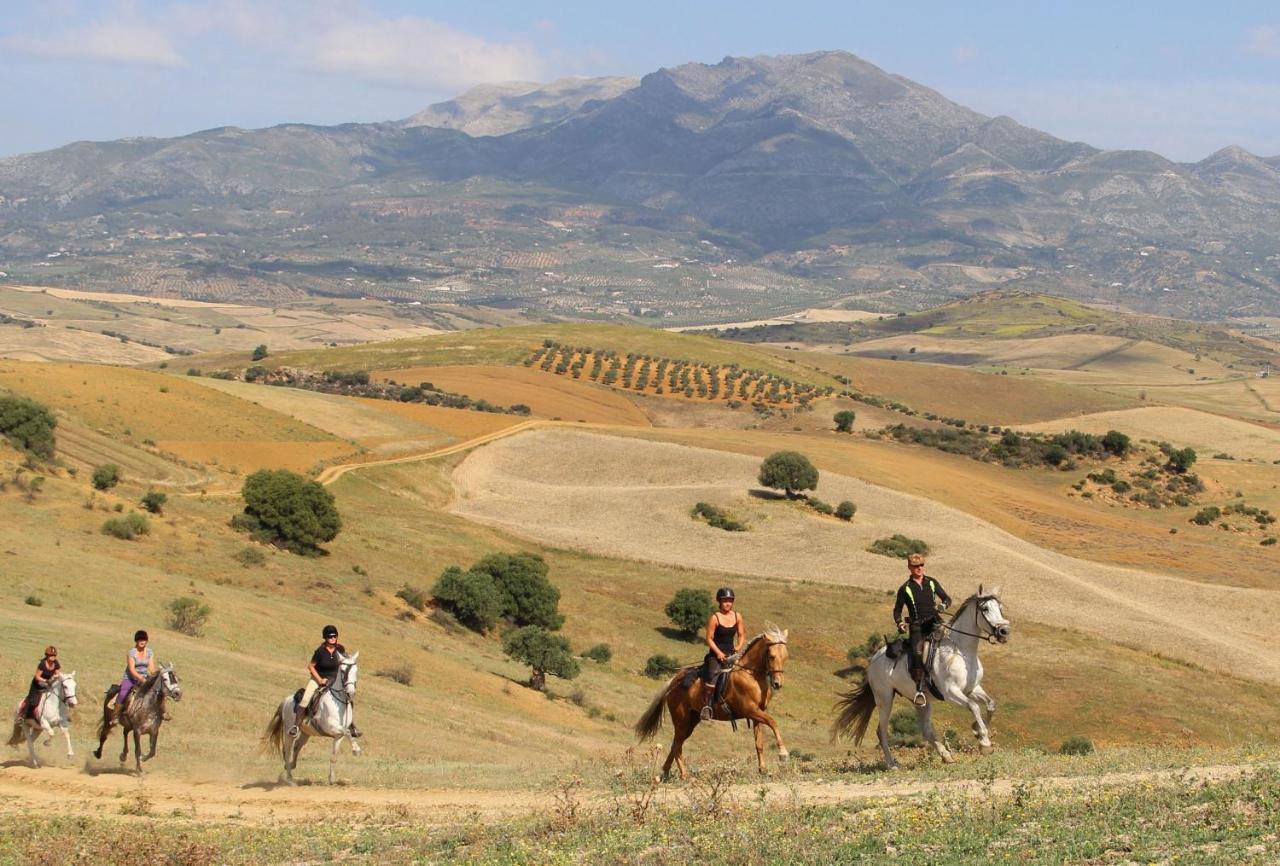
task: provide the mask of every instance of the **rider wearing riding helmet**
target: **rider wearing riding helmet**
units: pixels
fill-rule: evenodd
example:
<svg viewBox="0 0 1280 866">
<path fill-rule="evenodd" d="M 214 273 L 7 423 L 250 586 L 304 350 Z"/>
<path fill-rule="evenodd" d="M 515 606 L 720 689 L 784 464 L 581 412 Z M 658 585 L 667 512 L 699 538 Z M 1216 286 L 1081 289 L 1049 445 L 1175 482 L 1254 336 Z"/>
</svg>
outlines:
<svg viewBox="0 0 1280 866">
<path fill-rule="evenodd" d="M 924 573 L 925 559 L 921 554 L 913 553 L 906 558 L 910 576 L 898 589 L 893 615 L 899 633 L 909 632 L 910 666 L 916 685 L 914 703 L 918 706 L 924 706 L 926 699 L 924 692 L 925 667 L 923 657 L 924 642 L 941 624 L 940 614 L 951 602 L 951 598 L 937 581 Z M 902 617 L 905 608 L 908 614 L 905 626 Z M 935 602 L 935 594 L 940 603 Z"/>
<path fill-rule="evenodd" d="M 322 629 L 322 643 L 314 652 L 308 666 L 310 676 L 296 711 L 294 722 L 287 735 L 294 738 L 300 736 L 300 727 L 312 699 L 318 689 L 332 683 L 339 673 L 342 659 L 347 653 L 345 647 L 338 642 L 338 631 L 335 625 L 329 624 Z M 353 723 L 350 727 L 352 736 L 359 738 L 360 734 Z"/>
<path fill-rule="evenodd" d="M 38 664 L 26 698 L 23 703 L 19 718 L 28 715 L 32 718 L 37 717 L 41 697 L 49 688 L 53 679 L 57 674 L 61 666 L 58 660 L 58 652 L 55 646 L 51 645 L 45 648 L 44 656 Z"/>
<path fill-rule="evenodd" d="M 718 609 L 711 614 L 706 627 L 705 641 L 710 650 L 705 657 L 701 673 L 703 705 L 700 711 L 700 719 L 705 721 L 713 719 L 713 703 L 717 674 L 723 669 L 726 659 L 740 649 L 745 639 L 745 629 L 743 617 L 734 609 L 735 595 L 730 587 L 721 587 L 716 594 Z"/>
<path fill-rule="evenodd" d="M 134 687 L 145 682 L 158 667 L 155 663 L 153 650 L 148 646 L 149 636 L 146 631 L 139 629 L 134 634 L 134 647 L 129 650 L 126 657 L 126 667 L 115 698 L 114 711 L 114 721 L 118 722 L 125 707 L 127 699 Z"/>
</svg>

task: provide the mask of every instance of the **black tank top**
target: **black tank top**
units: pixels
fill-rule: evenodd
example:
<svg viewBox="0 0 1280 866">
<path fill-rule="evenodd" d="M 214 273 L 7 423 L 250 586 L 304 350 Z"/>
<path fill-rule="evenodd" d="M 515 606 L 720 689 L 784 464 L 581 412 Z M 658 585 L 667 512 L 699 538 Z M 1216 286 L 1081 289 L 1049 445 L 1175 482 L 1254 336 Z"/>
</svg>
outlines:
<svg viewBox="0 0 1280 866">
<path fill-rule="evenodd" d="M 737 618 L 735 617 L 734 625 L 727 627 L 721 625 L 717 617 L 716 624 L 713 636 L 713 642 L 724 654 L 728 655 L 734 653 L 734 644 L 737 632 Z"/>
</svg>

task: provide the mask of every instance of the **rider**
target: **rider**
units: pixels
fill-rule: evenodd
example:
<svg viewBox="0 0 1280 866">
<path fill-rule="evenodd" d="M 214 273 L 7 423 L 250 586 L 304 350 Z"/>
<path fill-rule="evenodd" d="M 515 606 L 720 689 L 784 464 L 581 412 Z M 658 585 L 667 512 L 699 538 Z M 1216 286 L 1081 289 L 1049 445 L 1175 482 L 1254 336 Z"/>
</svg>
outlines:
<svg viewBox="0 0 1280 866">
<path fill-rule="evenodd" d="M 127 699 L 135 686 L 143 684 L 158 667 L 155 663 L 153 650 L 148 646 L 149 638 L 147 631 L 139 629 L 134 634 L 134 647 L 127 652 L 126 667 L 114 701 L 113 722 L 118 723 L 126 705 Z"/>
<path fill-rule="evenodd" d="M 294 722 L 288 733 L 289 738 L 297 738 L 300 734 L 300 727 L 312 699 L 319 688 L 330 684 L 339 673 L 342 657 L 346 655 L 345 647 L 338 643 L 338 631 L 335 625 L 330 624 L 323 627 L 322 632 L 323 643 L 315 650 L 308 667 L 310 677 L 296 710 Z M 353 721 L 350 727 L 351 737 L 356 738 L 361 736 Z"/>
<path fill-rule="evenodd" d="M 926 702 L 923 684 L 926 672 L 923 656 L 924 642 L 941 623 L 940 614 L 951 602 L 951 598 L 937 581 L 924 573 L 925 559 L 921 554 L 913 553 L 907 557 L 909 577 L 898 589 L 893 615 L 899 634 L 909 631 L 910 665 L 916 688 L 914 703 L 918 706 L 924 706 Z M 903 623 L 902 614 L 905 607 L 908 614 L 907 625 Z M 941 603 L 935 602 L 935 594 Z"/>
<path fill-rule="evenodd" d="M 705 641 L 710 650 L 705 657 L 701 673 L 703 705 L 700 711 L 700 720 L 707 721 L 713 718 L 713 703 L 717 673 L 723 668 L 727 657 L 740 649 L 745 639 L 745 628 L 743 618 L 734 608 L 735 597 L 732 588 L 722 587 L 716 593 L 718 609 L 711 614 L 706 627 Z"/>
<path fill-rule="evenodd" d="M 40 698 L 49 688 L 53 679 L 61 668 L 58 658 L 58 652 L 55 646 L 49 645 L 44 652 L 44 656 L 38 664 L 26 698 L 23 702 L 19 717 L 29 716 L 34 719 L 38 717 Z"/>
</svg>

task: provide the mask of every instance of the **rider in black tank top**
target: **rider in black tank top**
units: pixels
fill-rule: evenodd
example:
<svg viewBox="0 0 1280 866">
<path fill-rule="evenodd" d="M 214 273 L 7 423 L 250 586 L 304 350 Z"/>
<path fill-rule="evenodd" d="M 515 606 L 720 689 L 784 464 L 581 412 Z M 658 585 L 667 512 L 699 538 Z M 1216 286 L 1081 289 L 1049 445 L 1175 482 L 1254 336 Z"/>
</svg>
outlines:
<svg viewBox="0 0 1280 866">
<path fill-rule="evenodd" d="M 743 640 L 744 628 L 742 617 L 733 610 L 735 597 L 731 588 L 723 587 L 717 591 L 716 598 L 719 609 L 709 618 L 706 634 L 706 641 L 710 650 L 705 657 L 701 673 L 703 689 L 703 706 L 700 713 L 700 720 L 711 720 L 713 713 L 712 701 L 714 696 L 716 676 L 722 667 L 725 657 L 730 656 L 740 648 Z M 721 619 L 732 615 L 732 625 L 724 626 Z"/>
</svg>

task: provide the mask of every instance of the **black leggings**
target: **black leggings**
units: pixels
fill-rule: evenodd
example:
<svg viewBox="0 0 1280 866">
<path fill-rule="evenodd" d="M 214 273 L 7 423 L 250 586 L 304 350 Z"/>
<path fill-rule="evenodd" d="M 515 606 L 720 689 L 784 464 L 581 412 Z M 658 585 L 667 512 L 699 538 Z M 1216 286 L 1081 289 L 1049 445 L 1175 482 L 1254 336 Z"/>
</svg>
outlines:
<svg viewBox="0 0 1280 866">
<path fill-rule="evenodd" d="M 28 714 L 34 717 L 35 710 L 42 695 L 46 693 L 48 687 L 38 679 L 33 677 L 26 700 L 27 710 Z"/>
<path fill-rule="evenodd" d="M 713 652 L 708 652 L 705 656 L 701 672 L 701 676 L 702 682 L 706 685 L 712 685 L 723 666 L 720 661 Z"/>
<path fill-rule="evenodd" d="M 909 626 L 909 645 L 911 666 L 913 670 L 922 670 L 924 665 L 923 653 L 924 649 L 924 642 L 942 622 L 936 617 L 919 623 L 911 622 Z"/>
</svg>

